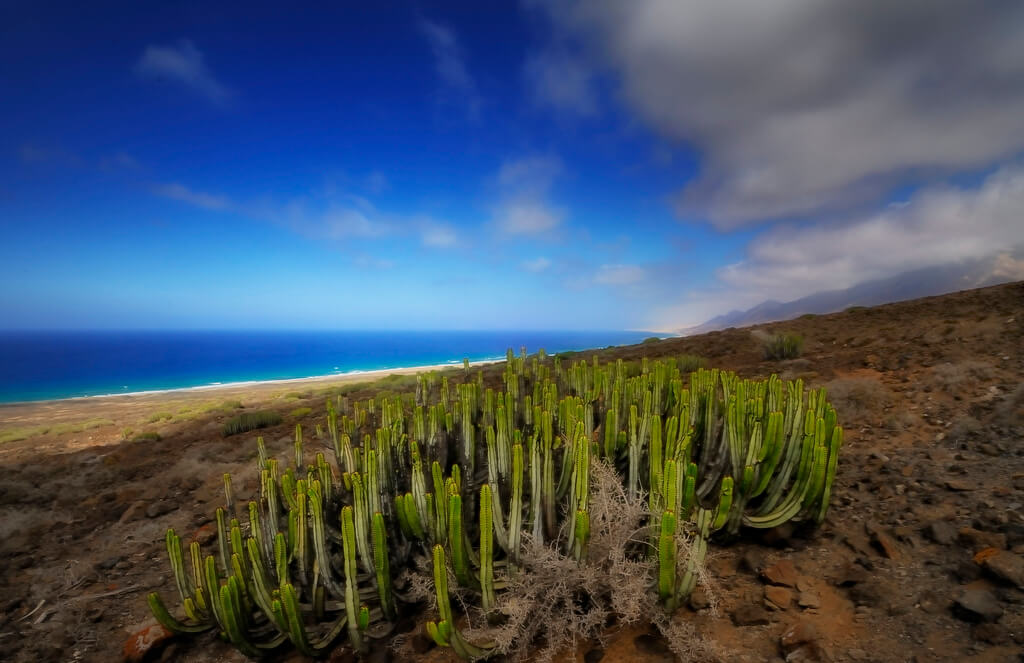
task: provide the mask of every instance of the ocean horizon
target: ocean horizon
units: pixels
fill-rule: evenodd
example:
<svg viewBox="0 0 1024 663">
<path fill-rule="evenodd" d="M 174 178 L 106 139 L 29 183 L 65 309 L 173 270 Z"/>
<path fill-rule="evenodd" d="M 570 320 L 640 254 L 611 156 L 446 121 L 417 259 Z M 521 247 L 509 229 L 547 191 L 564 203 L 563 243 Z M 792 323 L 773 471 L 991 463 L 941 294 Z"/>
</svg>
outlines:
<svg viewBox="0 0 1024 663">
<path fill-rule="evenodd" d="M 200 331 L 6 331 L 0 332 L 0 403 L 7 403 L 109 395 L 211 386 L 222 384 L 296 379 L 443 364 L 504 359 L 508 347 L 518 354 L 524 345 L 531 354 L 543 348 L 548 354 L 637 343 L 655 334 L 640 331 Z"/>
</svg>

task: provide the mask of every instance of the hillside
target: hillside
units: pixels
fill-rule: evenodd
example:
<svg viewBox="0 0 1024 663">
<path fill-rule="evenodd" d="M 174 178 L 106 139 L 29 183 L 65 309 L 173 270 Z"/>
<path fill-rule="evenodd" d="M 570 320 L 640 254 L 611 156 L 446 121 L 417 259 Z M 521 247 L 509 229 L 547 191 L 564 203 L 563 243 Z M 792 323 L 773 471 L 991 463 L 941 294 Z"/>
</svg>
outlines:
<svg viewBox="0 0 1024 663">
<path fill-rule="evenodd" d="M 1024 281 L 958 293 L 636 345 L 576 353 L 577 358 L 631 359 L 692 355 L 745 376 L 785 375 L 827 388 L 847 432 L 830 512 L 822 528 L 807 530 L 785 526 L 714 548 L 708 565 L 709 587 L 694 594 L 674 618 L 691 622 L 699 639 L 722 661 L 1017 661 L 1024 637 Z M 156 588 L 166 597 L 175 593 L 162 541 L 166 527 L 209 543 L 209 514 L 221 499 L 221 473 L 232 472 L 239 497 L 257 490 L 252 436 L 221 437 L 221 427 L 233 413 L 225 399 L 282 413 L 284 422 L 262 431 L 271 454 L 287 455 L 295 422 L 313 431 L 327 390 L 359 400 L 381 389 L 412 390 L 416 382 L 405 375 L 373 383 L 317 383 L 293 389 L 270 385 L 189 395 L 167 394 L 0 407 L 0 437 L 16 427 L 36 432 L 0 445 L 0 593 L 0 660 L 19 662 L 55 660 L 108 662 L 121 659 L 124 642 L 150 622 L 144 595 Z M 582 642 L 572 656 L 584 662 L 672 661 L 665 642 L 646 624 L 609 625 L 605 642 Z M 243 656 L 208 635 L 159 644 L 149 660 L 190 661 L 243 661 Z M 451 650 L 437 649 L 423 634 L 423 624 L 402 622 L 407 648 L 399 655 L 379 645 L 371 660 L 455 661 Z M 785 361 L 765 361 L 760 338 L 783 330 L 805 338 L 802 357 Z M 159 439 L 125 441 L 123 429 L 159 434 Z M 482 367 L 488 384 L 499 384 L 502 365 Z M 340 646 L 331 661 L 351 660 Z"/>
</svg>

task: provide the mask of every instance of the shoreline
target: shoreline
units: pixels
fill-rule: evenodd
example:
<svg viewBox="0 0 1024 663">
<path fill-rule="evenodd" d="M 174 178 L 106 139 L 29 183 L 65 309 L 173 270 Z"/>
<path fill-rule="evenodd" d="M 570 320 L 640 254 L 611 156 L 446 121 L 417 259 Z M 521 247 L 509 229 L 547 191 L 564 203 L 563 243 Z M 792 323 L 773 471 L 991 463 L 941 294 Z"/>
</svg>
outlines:
<svg viewBox="0 0 1024 663">
<path fill-rule="evenodd" d="M 189 395 L 208 392 L 256 389 L 277 385 L 303 383 L 314 383 L 319 384 L 336 382 L 343 383 L 350 382 L 362 377 L 372 381 L 392 375 L 405 375 L 431 371 L 463 367 L 462 361 L 448 363 L 374 369 L 355 369 L 350 371 L 292 378 L 274 378 L 263 380 L 247 380 L 161 389 L 141 390 L 128 392 L 17 401 L 0 402 L 0 408 L 28 407 L 102 401 L 109 401 L 120 398 L 135 399 L 142 397 L 165 395 Z M 488 365 L 505 361 L 504 356 L 500 359 L 484 359 L 469 362 L 471 367 Z"/>
</svg>

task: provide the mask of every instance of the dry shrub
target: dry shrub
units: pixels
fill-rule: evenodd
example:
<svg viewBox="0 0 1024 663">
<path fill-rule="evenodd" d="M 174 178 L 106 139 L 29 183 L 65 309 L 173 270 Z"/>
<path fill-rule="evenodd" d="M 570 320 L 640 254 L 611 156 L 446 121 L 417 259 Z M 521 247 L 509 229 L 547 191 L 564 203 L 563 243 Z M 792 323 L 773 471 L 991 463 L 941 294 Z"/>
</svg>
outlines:
<svg viewBox="0 0 1024 663">
<path fill-rule="evenodd" d="M 892 395 L 888 388 L 875 379 L 867 378 L 840 378 L 828 382 L 825 386 L 830 401 L 843 419 L 849 425 L 878 420 L 884 408 L 891 403 Z"/>
<path fill-rule="evenodd" d="M 988 380 L 993 377 L 993 365 L 975 360 L 966 360 L 955 363 L 947 363 L 936 366 L 932 369 L 933 375 L 937 384 L 947 391 L 953 391 L 969 381 Z"/>
<path fill-rule="evenodd" d="M 1024 419 L 1024 383 L 1021 383 L 1000 402 L 995 411 L 994 416 L 994 421 L 997 425 L 1006 426 L 1020 426 Z"/>
<path fill-rule="evenodd" d="M 697 634 L 689 620 L 667 614 L 657 597 L 656 564 L 649 559 L 649 515 L 644 497 L 630 499 L 613 468 L 597 460 L 591 464 L 590 478 L 592 489 L 590 500 L 591 534 L 586 563 L 579 564 L 556 544 L 546 544 L 524 534 L 522 568 L 508 580 L 508 589 L 499 593 L 497 605 L 490 619 L 475 605 L 475 597 L 450 578 L 449 589 L 453 603 L 466 618 L 460 627 L 470 642 L 494 642 L 498 651 L 513 660 L 553 661 L 585 640 L 603 641 L 608 626 L 648 621 L 658 627 L 672 651 L 683 660 L 709 660 L 713 654 L 711 644 Z M 408 594 L 427 600 L 433 611 L 437 611 L 429 565 L 423 564 L 406 579 Z M 680 536 L 679 547 L 680 577 L 689 552 L 689 541 Z M 709 586 L 703 567 L 700 581 L 707 590 Z"/>
</svg>

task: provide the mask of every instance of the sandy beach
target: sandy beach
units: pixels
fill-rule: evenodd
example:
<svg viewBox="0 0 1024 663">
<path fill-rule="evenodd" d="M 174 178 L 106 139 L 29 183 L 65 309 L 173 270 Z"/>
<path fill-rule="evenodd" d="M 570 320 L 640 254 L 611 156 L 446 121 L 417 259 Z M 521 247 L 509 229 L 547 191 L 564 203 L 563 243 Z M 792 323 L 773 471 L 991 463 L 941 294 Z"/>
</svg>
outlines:
<svg viewBox="0 0 1024 663">
<path fill-rule="evenodd" d="M 248 409 L 275 402 L 295 401 L 295 408 L 304 404 L 312 394 L 347 385 L 371 384 L 391 376 L 408 376 L 431 371 L 462 371 L 462 364 L 447 363 L 297 378 L 213 384 L 192 387 L 84 397 L 0 404 L 0 440 L 11 442 L 31 438 L 39 438 L 41 451 L 51 447 L 48 443 L 54 432 L 78 433 L 77 439 L 60 446 L 70 448 L 109 444 L 143 432 L 157 432 L 214 412 L 221 408 L 231 410 L 223 404 L 239 402 Z M 469 363 L 476 368 L 495 363 L 499 360 L 484 360 Z M 7 452 L 0 445 L 0 457 Z M 163 415 L 156 421 L 150 421 L 157 415 Z"/>
</svg>

